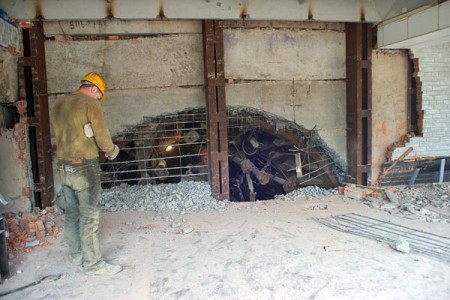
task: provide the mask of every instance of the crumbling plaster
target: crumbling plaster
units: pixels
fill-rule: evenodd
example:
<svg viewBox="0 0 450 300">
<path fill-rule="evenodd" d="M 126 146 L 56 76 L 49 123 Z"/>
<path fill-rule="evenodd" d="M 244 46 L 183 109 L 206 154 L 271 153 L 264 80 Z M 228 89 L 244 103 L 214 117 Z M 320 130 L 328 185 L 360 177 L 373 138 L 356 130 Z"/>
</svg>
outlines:
<svg viewBox="0 0 450 300">
<path fill-rule="evenodd" d="M 10 201 L 6 206 L 0 205 L 0 211 L 30 211 L 32 207 L 31 179 L 29 169 L 28 140 L 27 141 L 26 121 L 22 117 L 21 122 L 17 123 L 14 129 L 5 129 L 3 121 L 3 105 L 5 104 L 18 105 L 17 56 L 0 47 L 0 101 L 2 104 L 0 107 L 0 187 L 0 193 Z"/>
</svg>

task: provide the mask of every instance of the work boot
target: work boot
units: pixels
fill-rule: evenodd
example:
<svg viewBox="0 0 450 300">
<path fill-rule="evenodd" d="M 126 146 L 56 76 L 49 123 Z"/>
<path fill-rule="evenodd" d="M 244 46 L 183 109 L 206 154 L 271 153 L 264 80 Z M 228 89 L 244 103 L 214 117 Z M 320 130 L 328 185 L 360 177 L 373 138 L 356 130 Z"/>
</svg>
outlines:
<svg viewBox="0 0 450 300">
<path fill-rule="evenodd" d="M 114 275 L 122 271 L 122 266 L 118 265 L 109 264 L 109 263 L 104 262 L 101 264 L 96 268 L 92 270 L 87 270 L 86 269 L 85 274 L 91 276 L 105 276 Z"/>
<path fill-rule="evenodd" d="M 70 255 L 70 260 L 72 264 L 78 266 L 82 265 L 83 261 L 83 257 L 81 253 L 73 255 Z"/>
</svg>

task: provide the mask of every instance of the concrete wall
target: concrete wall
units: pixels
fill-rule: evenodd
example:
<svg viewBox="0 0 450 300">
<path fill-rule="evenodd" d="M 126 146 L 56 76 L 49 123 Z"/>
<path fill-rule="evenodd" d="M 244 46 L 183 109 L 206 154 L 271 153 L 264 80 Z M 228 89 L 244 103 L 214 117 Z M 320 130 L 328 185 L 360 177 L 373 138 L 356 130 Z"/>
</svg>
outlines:
<svg viewBox="0 0 450 300">
<path fill-rule="evenodd" d="M 315 127 L 319 130 L 319 134 L 329 146 L 334 149 L 345 161 L 346 155 L 346 126 L 345 105 L 346 101 L 345 64 L 345 34 L 343 25 L 337 23 L 330 26 L 318 23 L 314 29 L 307 24 L 298 23 L 294 26 L 270 28 L 254 25 L 250 28 L 243 28 L 237 27 L 224 30 L 225 67 L 225 76 L 233 82 L 226 87 L 227 105 L 245 105 L 278 115 L 302 125 L 308 129 Z"/>
<path fill-rule="evenodd" d="M 376 181 L 383 164 L 387 159 L 387 147 L 402 137 L 408 131 L 407 108 L 408 61 L 408 55 L 406 51 L 394 50 L 377 50 L 372 53 L 372 182 Z"/>
<path fill-rule="evenodd" d="M 5 104 L 16 105 L 20 107 L 22 112 L 24 112 L 23 102 L 17 103 L 18 98 L 17 65 L 17 55 L 7 52 L 4 48 L 0 48 L 0 103 L 2 103 L 0 108 L 0 194 L 11 200 L 6 206 L 0 205 L 0 211 L 31 211 L 33 200 L 31 189 L 31 181 L 29 169 L 29 162 L 27 132 L 25 119 L 22 115 L 21 121 L 17 123 L 13 129 L 5 129 L 3 120 L 4 120 L 3 108 Z"/>
<path fill-rule="evenodd" d="M 450 156 L 450 43 L 446 43 L 422 48 L 413 49 L 414 57 L 419 59 L 419 71 L 418 75 L 422 83 L 422 109 L 424 110 L 423 129 L 423 137 L 413 137 L 404 147 L 400 147 L 394 150 L 392 158 L 395 159 L 402 155 L 408 147 L 413 147 L 413 151 L 409 154 L 407 158 L 421 158 L 443 156 Z"/>
<path fill-rule="evenodd" d="M 205 105 L 203 63 L 203 49 L 201 21 L 166 21 L 163 26 L 158 22 L 139 22 L 140 29 L 132 22 L 123 23 L 122 32 L 129 32 L 138 37 L 133 39 L 72 41 L 69 35 L 117 33 L 117 28 L 108 23 L 76 23 L 62 22 L 57 26 L 50 22 L 45 28 L 47 36 L 55 36 L 54 40 L 46 40 L 47 73 L 50 105 L 59 97 L 77 88 L 79 79 L 87 72 L 94 70 L 104 75 L 108 85 L 107 100 L 104 105 L 106 118 L 113 134 L 120 132 L 126 126 L 138 124 L 144 116 L 152 116 Z M 316 126 L 322 138 L 345 159 L 346 155 L 345 110 L 345 36 L 343 24 L 297 23 L 261 28 L 262 22 L 246 27 L 231 25 L 224 30 L 225 75 L 228 80 L 226 91 L 228 105 L 244 105 L 279 115 L 310 129 Z M 165 33 L 159 36 L 158 31 Z"/>
<path fill-rule="evenodd" d="M 46 48 L 48 88 L 50 96 L 50 106 L 59 97 L 78 88 L 80 78 L 89 71 L 96 71 L 103 75 L 107 83 L 106 101 L 104 105 L 105 116 L 113 135 L 124 130 L 124 126 L 135 125 L 141 122 L 144 116 L 154 116 L 187 108 L 205 105 L 205 100 L 203 88 L 203 60 L 201 26 L 201 22 L 192 22 L 192 29 L 187 32 L 175 22 L 166 22 L 165 35 L 157 36 L 148 36 L 122 40 L 71 41 L 57 35 L 58 39 L 54 41 L 46 41 Z M 123 32 L 127 32 L 127 28 L 122 28 Z M 89 27 L 84 31 L 90 33 Z M 160 26 L 158 21 L 155 26 Z"/>
</svg>

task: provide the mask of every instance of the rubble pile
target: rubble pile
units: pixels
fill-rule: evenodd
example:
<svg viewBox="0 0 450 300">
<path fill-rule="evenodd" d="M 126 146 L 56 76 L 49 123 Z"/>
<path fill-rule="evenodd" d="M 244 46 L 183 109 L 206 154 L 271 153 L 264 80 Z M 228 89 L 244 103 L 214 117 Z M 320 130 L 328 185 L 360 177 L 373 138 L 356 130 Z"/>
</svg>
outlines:
<svg viewBox="0 0 450 300">
<path fill-rule="evenodd" d="M 297 189 L 284 195 L 276 195 L 276 199 L 287 201 L 294 201 L 304 199 L 309 200 L 317 198 L 323 199 L 324 196 L 340 194 L 347 198 L 358 200 L 372 208 L 381 209 L 393 214 L 420 219 L 429 222 L 450 222 L 450 183 L 430 184 L 416 185 L 410 189 L 406 186 L 382 187 L 384 188 L 360 186 L 349 184 L 339 188 L 327 189 L 316 186 L 310 186 Z M 211 195 L 210 187 L 207 182 L 191 181 L 185 181 L 175 184 L 143 185 L 129 186 L 125 184 L 102 191 L 100 202 L 102 209 L 106 211 L 154 211 L 158 212 L 173 211 L 183 214 L 188 211 L 213 210 L 224 210 L 232 203 L 228 201 L 221 201 L 214 199 Z"/>
<path fill-rule="evenodd" d="M 9 255 L 13 257 L 17 255 L 18 253 L 23 251 L 27 252 L 36 246 L 44 246 L 48 244 L 47 237 L 55 237 L 60 233 L 60 229 L 56 224 L 55 219 L 57 215 L 54 208 L 50 207 L 41 211 L 38 207 L 34 208 L 32 213 L 7 213 L 5 217 L 8 234 L 8 243 Z"/>
<path fill-rule="evenodd" d="M 420 219 L 429 222 L 450 222 L 450 186 L 449 182 L 444 184 L 423 184 L 414 186 L 410 189 L 406 186 L 398 186 L 389 188 L 389 191 L 397 196 L 399 203 L 399 208 L 403 214 L 416 216 Z"/>
<path fill-rule="evenodd" d="M 392 214 L 396 214 L 404 216 L 417 218 L 429 222 L 450 222 L 450 183 L 442 184 L 421 184 L 413 186 L 411 189 L 407 186 L 397 186 L 382 188 L 361 187 L 350 184 L 345 186 L 344 193 L 345 197 L 356 199 L 371 207 L 382 209 L 388 211 Z"/>
<path fill-rule="evenodd" d="M 176 184 L 169 184 L 147 185 L 141 186 L 137 185 L 133 186 L 123 185 L 114 187 L 108 190 L 103 190 L 101 195 L 100 204 L 103 210 L 110 211 L 170 211 L 174 211 L 182 213 L 188 211 L 211 210 L 224 210 L 232 202 L 226 201 L 221 201 L 214 199 L 211 195 L 211 190 L 209 184 L 205 182 L 193 181 L 187 181 Z"/>
<path fill-rule="evenodd" d="M 337 194 L 337 189 L 327 189 L 316 186 L 309 186 L 307 187 L 301 188 L 294 190 L 287 194 L 283 195 L 277 195 L 276 198 L 277 199 L 288 201 L 294 201 L 305 197 L 308 199 L 313 198 L 317 198 L 329 195 Z"/>
</svg>

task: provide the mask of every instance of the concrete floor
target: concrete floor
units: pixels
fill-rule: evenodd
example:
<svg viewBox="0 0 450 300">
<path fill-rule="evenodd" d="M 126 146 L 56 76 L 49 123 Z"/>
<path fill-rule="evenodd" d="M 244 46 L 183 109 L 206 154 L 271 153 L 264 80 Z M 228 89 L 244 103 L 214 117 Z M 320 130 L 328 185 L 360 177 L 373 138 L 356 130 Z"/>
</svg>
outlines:
<svg viewBox="0 0 450 300">
<path fill-rule="evenodd" d="M 22 254 L 11 261 L 11 270 L 14 275 L 0 286 L 0 294 L 36 281 L 49 274 L 62 274 L 62 278 L 56 281 L 38 284 L 6 296 L 5 299 L 450 299 L 450 263 L 420 254 L 397 252 L 385 243 L 333 230 L 319 223 L 313 219 L 348 213 L 355 213 L 445 236 L 450 236 L 450 223 L 432 223 L 395 216 L 385 211 L 368 207 L 355 200 L 346 199 L 338 194 L 321 198 L 299 199 L 292 201 L 275 200 L 252 203 L 240 203 L 229 207 L 224 211 L 203 211 L 180 215 L 176 213 L 132 212 L 102 213 L 100 233 L 102 251 L 106 260 L 123 265 L 125 270 L 113 277 L 87 277 L 79 267 L 70 265 L 62 236 L 49 240 L 49 245 Z M 63 216 L 58 216 L 59 223 L 63 221 Z M 328 209 L 311 209 L 324 206 Z"/>
</svg>

